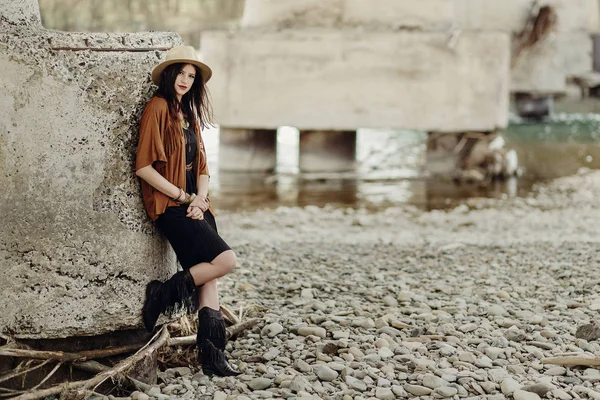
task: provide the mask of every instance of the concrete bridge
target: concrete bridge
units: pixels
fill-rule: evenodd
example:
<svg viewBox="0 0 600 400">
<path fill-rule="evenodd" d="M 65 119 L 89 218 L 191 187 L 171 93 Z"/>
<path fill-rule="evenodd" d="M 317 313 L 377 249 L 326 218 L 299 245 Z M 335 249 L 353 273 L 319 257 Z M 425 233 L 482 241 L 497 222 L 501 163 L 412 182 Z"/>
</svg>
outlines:
<svg viewBox="0 0 600 400">
<path fill-rule="evenodd" d="M 220 169 L 236 171 L 267 171 L 275 168 L 275 129 L 280 126 L 294 126 L 300 130 L 300 171 L 343 171 L 354 167 L 356 128 L 404 128 L 433 132 L 429 145 L 431 169 L 477 163 L 479 159 L 494 158 L 475 138 L 490 142 L 496 132 L 507 125 L 511 95 L 516 95 L 519 108 L 526 114 L 528 108 L 542 106 L 547 113 L 549 97 L 568 93 L 572 79 L 593 70 L 593 34 L 600 30 L 598 0 L 516 0 L 494 1 L 470 0 L 330 0 L 247 0 L 240 30 L 207 32 L 202 35 L 201 50 L 206 61 L 218 72 L 210 84 L 221 129 Z M 446 159 L 467 136 L 472 143 L 464 149 L 480 148 L 474 160 L 469 160 L 470 150 L 461 152 L 460 159 L 438 164 L 434 160 Z"/>
</svg>

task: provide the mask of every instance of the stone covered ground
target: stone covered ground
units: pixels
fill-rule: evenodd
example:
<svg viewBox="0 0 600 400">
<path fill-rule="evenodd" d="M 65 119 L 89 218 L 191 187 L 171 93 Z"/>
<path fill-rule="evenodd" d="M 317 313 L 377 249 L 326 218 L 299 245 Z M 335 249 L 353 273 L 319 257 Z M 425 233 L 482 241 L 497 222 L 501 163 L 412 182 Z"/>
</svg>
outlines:
<svg viewBox="0 0 600 400">
<path fill-rule="evenodd" d="M 285 208 L 244 213 L 221 213 L 218 218 L 222 234 L 239 254 L 239 268 L 221 282 L 222 302 L 232 308 L 259 312 L 263 322 L 228 345 L 229 358 L 244 374 L 236 378 L 206 378 L 193 367 L 172 369 L 160 373 L 160 386 L 146 393 L 134 392 L 133 399 L 170 398 L 258 399 L 262 398 L 365 399 L 422 398 L 483 399 L 600 398 L 600 370 L 592 367 L 561 366 L 543 362 L 549 358 L 563 356 L 600 357 L 599 332 L 588 331 L 588 340 L 576 337 L 577 327 L 600 320 L 600 280 L 598 260 L 600 253 L 600 172 L 586 172 L 539 186 L 529 197 L 504 200 L 474 199 L 451 210 L 424 212 L 410 206 L 373 211 L 330 208 Z"/>
</svg>

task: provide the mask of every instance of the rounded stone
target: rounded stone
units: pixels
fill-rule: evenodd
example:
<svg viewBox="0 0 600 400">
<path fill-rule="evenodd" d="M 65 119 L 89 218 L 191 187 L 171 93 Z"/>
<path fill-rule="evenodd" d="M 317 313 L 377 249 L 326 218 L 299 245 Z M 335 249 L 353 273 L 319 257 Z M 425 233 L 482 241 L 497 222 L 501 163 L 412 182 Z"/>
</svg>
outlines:
<svg viewBox="0 0 600 400">
<path fill-rule="evenodd" d="M 506 395 L 510 395 L 517 390 L 521 389 L 521 385 L 512 378 L 506 378 L 501 382 L 500 386 L 502 393 Z"/>
<path fill-rule="evenodd" d="M 319 378 L 320 380 L 328 382 L 335 380 L 338 376 L 340 374 L 328 366 L 324 364 L 322 364 L 317 367 L 316 374 Z"/>
<path fill-rule="evenodd" d="M 271 386 L 272 382 L 271 379 L 260 377 L 252 379 L 249 383 L 248 381 L 248 387 L 249 387 L 253 390 L 263 390 Z"/>
<path fill-rule="evenodd" d="M 265 334 L 269 337 L 274 337 L 284 331 L 284 327 L 281 324 L 277 323 L 272 323 L 266 326 L 265 326 L 261 332 L 261 334 L 265 335 Z"/>
<path fill-rule="evenodd" d="M 392 390 L 392 389 L 388 388 L 378 387 L 375 392 L 375 396 L 377 399 L 386 400 L 391 400 L 395 399 L 395 395 Z"/>
<path fill-rule="evenodd" d="M 404 389 L 409 393 L 416 396 L 425 396 L 431 394 L 432 390 L 433 389 L 429 388 L 419 385 L 407 384 L 405 386 L 404 384 Z"/>
<path fill-rule="evenodd" d="M 515 390 L 512 395 L 514 400 L 541 400 L 540 396 L 534 393 L 525 391 L 523 390 Z"/>
<path fill-rule="evenodd" d="M 298 334 L 302 336 L 308 336 L 313 335 L 321 338 L 325 338 L 326 336 L 326 331 L 325 329 L 320 327 L 309 326 L 307 327 L 302 327 L 298 328 Z"/>
<path fill-rule="evenodd" d="M 445 386 L 443 387 L 439 387 L 435 389 L 434 390 L 432 394 L 435 397 L 439 398 L 443 398 L 452 397 L 458 394 L 458 390 L 454 387 L 449 386 Z"/>
<path fill-rule="evenodd" d="M 424 386 L 433 389 L 445 386 L 449 383 L 447 382 L 441 378 L 431 374 L 428 374 L 423 377 L 422 384 Z"/>
</svg>

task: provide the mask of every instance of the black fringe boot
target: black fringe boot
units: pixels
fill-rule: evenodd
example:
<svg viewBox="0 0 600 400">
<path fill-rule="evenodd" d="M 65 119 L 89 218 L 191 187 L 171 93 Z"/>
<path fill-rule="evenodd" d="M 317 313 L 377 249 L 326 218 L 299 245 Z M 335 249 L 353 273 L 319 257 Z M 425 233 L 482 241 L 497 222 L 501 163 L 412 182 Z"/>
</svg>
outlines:
<svg viewBox="0 0 600 400">
<path fill-rule="evenodd" d="M 202 367 L 203 373 L 208 376 L 216 375 L 219 376 L 235 376 L 241 373 L 234 370 L 228 362 L 224 352 L 226 344 L 226 328 L 224 320 L 220 310 L 215 310 L 208 307 L 204 307 L 198 311 L 198 331 L 197 336 L 198 356 L 198 360 Z"/>
<path fill-rule="evenodd" d="M 164 283 L 157 280 L 153 280 L 147 285 L 146 292 L 146 297 L 142 311 L 144 326 L 148 332 L 152 332 L 157 321 L 161 313 L 170 313 L 180 308 L 184 308 L 189 312 L 195 312 L 198 308 L 198 297 L 197 288 L 191 275 L 188 269 L 184 271 L 179 271 Z"/>
</svg>

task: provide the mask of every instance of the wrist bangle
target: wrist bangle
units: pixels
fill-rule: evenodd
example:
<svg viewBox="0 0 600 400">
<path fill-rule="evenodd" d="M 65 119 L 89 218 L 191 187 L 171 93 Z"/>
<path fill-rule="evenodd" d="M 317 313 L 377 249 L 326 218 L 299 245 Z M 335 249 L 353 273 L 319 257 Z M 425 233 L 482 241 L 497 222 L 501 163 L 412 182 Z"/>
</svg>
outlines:
<svg viewBox="0 0 600 400">
<path fill-rule="evenodd" d="M 190 195 L 186 193 L 186 196 L 184 200 L 179 203 L 179 204 L 184 205 L 188 205 L 192 203 L 196 196 L 196 194 L 192 194 Z"/>
<path fill-rule="evenodd" d="M 179 191 L 178 195 L 176 197 L 172 198 L 172 200 L 178 203 L 182 200 L 180 200 L 181 197 L 184 192 L 182 188 L 178 187 Z M 184 198 L 185 200 L 185 195 Z"/>
</svg>

